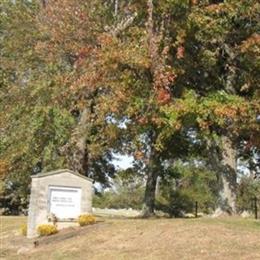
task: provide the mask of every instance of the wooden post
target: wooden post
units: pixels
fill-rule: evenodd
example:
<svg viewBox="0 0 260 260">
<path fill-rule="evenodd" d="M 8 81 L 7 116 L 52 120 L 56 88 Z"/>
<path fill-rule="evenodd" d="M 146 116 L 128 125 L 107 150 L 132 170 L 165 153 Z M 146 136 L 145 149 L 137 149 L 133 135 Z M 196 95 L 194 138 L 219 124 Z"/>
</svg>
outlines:
<svg viewBox="0 0 260 260">
<path fill-rule="evenodd" d="M 198 202 L 196 200 L 195 205 L 195 216 L 197 219 L 198 215 Z"/>
<path fill-rule="evenodd" d="M 254 211 L 255 215 L 255 219 L 258 219 L 258 214 L 257 201 L 257 197 L 255 197 L 254 200 L 254 209 L 255 213 Z"/>
</svg>

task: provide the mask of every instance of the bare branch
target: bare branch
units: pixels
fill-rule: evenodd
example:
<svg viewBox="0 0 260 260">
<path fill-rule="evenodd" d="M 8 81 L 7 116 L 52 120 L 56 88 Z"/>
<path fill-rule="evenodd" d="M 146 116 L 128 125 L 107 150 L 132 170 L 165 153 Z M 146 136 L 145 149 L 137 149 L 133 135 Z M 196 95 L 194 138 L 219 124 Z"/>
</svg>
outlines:
<svg viewBox="0 0 260 260">
<path fill-rule="evenodd" d="M 116 25 L 112 27 L 105 27 L 105 30 L 111 34 L 111 35 L 116 37 L 122 32 L 132 25 L 132 22 L 133 24 L 135 18 L 137 17 L 137 13 L 135 12 L 134 14 L 130 15 L 129 16 L 125 18 L 120 22 Z"/>
<path fill-rule="evenodd" d="M 114 7 L 114 16 L 117 17 L 118 13 L 118 6 L 119 2 L 118 4 L 119 0 L 115 0 Z"/>
</svg>

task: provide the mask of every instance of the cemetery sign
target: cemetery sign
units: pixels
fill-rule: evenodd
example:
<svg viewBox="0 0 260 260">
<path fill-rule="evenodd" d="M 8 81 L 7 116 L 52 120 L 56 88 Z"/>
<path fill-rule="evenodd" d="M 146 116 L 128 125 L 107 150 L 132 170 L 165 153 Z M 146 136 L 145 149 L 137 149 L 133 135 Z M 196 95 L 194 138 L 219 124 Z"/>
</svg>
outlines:
<svg viewBox="0 0 260 260">
<path fill-rule="evenodd" d="M 50 220 L 50 216 L 55 216 L 58 221 L 69 222 L 77 219 L 80 214 L 92 213 L 92 179 L 86 177 L 72 171 L 64 169 L 45 173 L 38 174 L 32 177 L 32 181 L 28 220 L 27 238 L 37 237 L 37 226 L 41 224 L 47 224 Z"/>
</svg>

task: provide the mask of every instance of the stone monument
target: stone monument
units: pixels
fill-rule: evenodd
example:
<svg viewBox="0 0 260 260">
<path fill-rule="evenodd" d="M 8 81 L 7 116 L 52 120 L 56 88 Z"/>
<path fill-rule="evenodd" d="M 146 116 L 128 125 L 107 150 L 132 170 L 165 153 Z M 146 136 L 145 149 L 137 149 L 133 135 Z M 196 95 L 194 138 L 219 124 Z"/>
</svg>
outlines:
<svg viewBox="0 0 260 260">
<path fill-rule="evenodd" d="M 92 212 L 92 179 L 66 169 L 65 169 L 38 174 L 32 177 L 31 191 L 29 209 L 28 215 L 27 236 L 29 238 L 37 237 L 37 225 L 51 223 L 53 216 L 59 222 L 72 222 L 76 220 L 80 214 L 88 214 Z"/>
</svg>

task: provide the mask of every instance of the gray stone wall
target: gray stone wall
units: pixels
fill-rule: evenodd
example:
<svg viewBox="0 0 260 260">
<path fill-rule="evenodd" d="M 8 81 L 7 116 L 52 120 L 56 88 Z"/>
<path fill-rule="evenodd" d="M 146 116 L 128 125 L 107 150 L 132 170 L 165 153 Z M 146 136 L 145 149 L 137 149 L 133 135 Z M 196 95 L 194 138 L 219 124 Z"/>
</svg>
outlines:
<svg viewBox="0 0 260 260">
<path fill-rule="evenodd" d="M 37 175 L 32 178 L 31 192 L 29 210 L 28 214 L 27 235 L 28 238 L 32 238 L 37 236 L 37 225 L 44 224 L 48 223 L 49 209 L 49 186 L 56 186 L 76 188 L 81 188 L 81 214 L 88 213 L 92 213 L 92 181 L 82 176 L 75 174 L 68 170 L 61 170 L 59 171 Z"/>
</svg>

